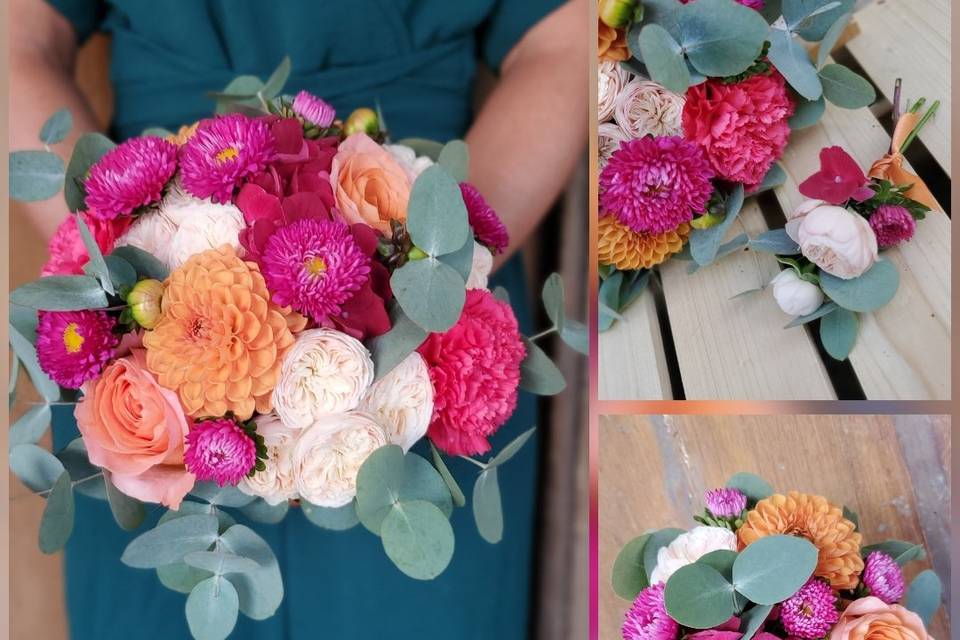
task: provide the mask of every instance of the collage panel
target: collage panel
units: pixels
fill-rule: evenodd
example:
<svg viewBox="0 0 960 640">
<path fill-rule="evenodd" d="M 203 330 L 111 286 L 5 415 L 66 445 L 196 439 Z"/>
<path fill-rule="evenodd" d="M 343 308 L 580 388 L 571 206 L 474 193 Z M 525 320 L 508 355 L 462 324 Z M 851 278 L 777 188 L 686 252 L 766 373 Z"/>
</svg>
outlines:
<svg viewBox="0 0 960 640">
<path fill-rule="evenodd" d="M 878 415 L 710 416 L 688 415 L 614 416 L 600 418 L 598 488 L 599 528 L 599 638 L 610 640 L 759 638 L 794 638 L 843 640 L 951 638 L 951 421 L 949 416 Z"/>
</svg>

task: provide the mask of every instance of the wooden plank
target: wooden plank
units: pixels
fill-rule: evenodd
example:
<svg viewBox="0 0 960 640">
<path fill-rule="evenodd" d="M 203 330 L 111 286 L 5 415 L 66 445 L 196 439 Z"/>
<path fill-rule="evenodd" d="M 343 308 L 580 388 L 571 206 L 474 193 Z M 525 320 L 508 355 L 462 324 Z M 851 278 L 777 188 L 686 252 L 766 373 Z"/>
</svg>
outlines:
<svg viewBox="0 0 960 640">
<path fill-rule="evenodd" d="M 611 329 L 599 335 L 599 384 L 598 395 L 601 400 L 634 400 L 673 399 L 673 395 L 654 298 L 650 291 L 645 291 L 623 314 L 623 319 L 617 321 Z"/>
<path fill-rule="evenodd" d="M 928 105 L 939 99 L 942 103 L 939 113 L 922 131 L 919 138 L 948 175 L 951 171 L 950 8 L 949 0 L 888 0 L 881 2 L 874 2 L 855 14 L 861 34 L 846 44 L 848 49 L 888 100 L 892 102 L 895 79 L 903 77 L 903 98 L 912 101 L 926 96 Z"/>
<path fill-rule="evenodd" d="M 950 399 L 950 359 L 951 304 L 950 257 L 950 221 L 942 212 L 933 212 L 917 225 L 917 233 L 911 241 L 882 254 L 897 266 L 901 279 L 899 291 L 893 301 L 875 313 L 861 315 L 861 332 L 850 359 L 868 399 Z M 784 210 L 790 211 L 806 199 L 798 191 L 797 185 L 819 169 L 819 150 L 827 146 L 840 145 L 865 168 L 883 155 L 889 146 L 890 138 L 868 109 L 849 111 L 829 105 L 820 125 L 794 133 L 782 161 L 788 177 L 786 184 L 775 191 Z"/>
<path fill-rule="evenodd" d="M 921 570 L 932 566 L 947 586 L 950 582 L 949 528 L 935 523 L 950 520 L 950 417 L 822 416 L 713 416 L 633 417 L 601 417 L 599 456 L 599 550 L 600 637 L 607 639 L 619 638 L 619 628 L 629 603 L 615 596 L 609 583 L 614 557 L 626 542 L 649 529 L 696 526 L 690 517 L 701 508 L 703 491 L 721 485 L 736 471 L 759 473 L 781 491 L 795 490 L 823 495 L 858 512 L 866 544 L 897 538 L 926 544 L 930 560 L 909 565 L 908 580 Z M 948 617 L 940 610 L 929 630 L 934 638 L 951 638 Z"/>
<path fill-rule="evenodd" d="M 662 266 L 663 287 L 685 393 L 686 399 L 747 399 L 766 400 L 837 399 L 815 346 L 804 328 L 783 329 L 791 319 L 779 309 L 769 290 L 757 292 L 735 299 L 731 298 L 745 291 L 765 286 L 781 271 L 773 255 L 741 251 L 692 274 L 687 274 L 690 262 L 673 260 Z M 743 233 L 753 237 L 768 229 L 756 199 L 750 199 L 732 226 L 727 241 Z"/>
</svg>

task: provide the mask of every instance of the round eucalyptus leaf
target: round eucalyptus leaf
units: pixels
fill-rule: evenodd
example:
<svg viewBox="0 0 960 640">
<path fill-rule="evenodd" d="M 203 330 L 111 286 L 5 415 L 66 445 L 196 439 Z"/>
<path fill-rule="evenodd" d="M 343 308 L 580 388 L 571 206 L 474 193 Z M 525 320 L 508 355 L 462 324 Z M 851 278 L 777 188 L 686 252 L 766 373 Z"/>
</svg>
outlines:
<svg viewBox="0 0 960 640">
<path fill-rule="evenodd" d="M 259 498 L 241 508 L 241 512 L 249 518 L 255 521 L 267 524 L 275 524 L 281 522 L 285 517 L 289 509 L 289 503 L 285 500 L 275 505 L 272 505 Z"/>
<path fill-rule="evenodd" d="M 29 338 L 24 333 L 28 328 L 14 318 L 14 315 L 24 315 L 23 307 L 11 304 L 11 321 L 8 326 L 10 346 L 26 370 L 35 388 L 45 401 L 52 402 L 59 400 L 61 393 L 59 385 L 51 379 L 41 368 L 38 361 L 35 347 Z M 38 316 L 35 310 L 25 310 L 34 319 Z M 31 334 L 34 342 L 36 338 L 34 324 Z"/>
<path fill-rule="evenodd" d="M 794 90 L 807 100 L 812 101 L 818 100 L 823 95 L 823 88 L 815 67 L 810 59 L 806 49 L 788 32 L 773 27 L 770 31 L 770 42 L 769 59 L 783 76 Z"/>
<path fill-rule="evenodd" d="M 633 601 L 640 592 L 649 585 L 644 567 L 643 552 L 645 546 L 650 538 L 650 534 L 644 534 L 628 542 L 620 551 L 613 566 L 611 581 L 615 592 L 618 596 L 627 600 Z"/>
<path fill-rule="evenodd" d="M 549 319 L 558 330 L 562 329 L 565 318 L 565 296 L 562 278 L 558 273 L 551 273 L 545 281 L 543 286 L 541 295 L 545 310 Z"/>
<path fill-rule="evenodd" d="M 848 109 L 856 109 L 868 106 L 876 100 L 876 92 L 870 82 L 845 66 L 837 64 L 828 64 L 821 69 L 819 73 L 825 98 L 837 106 Z"/>
<path fill-rule="evenodd" d="M 8 437 L 10 446 L 21 444 L 36 444 L 48 430 L 51 422 L 51 414 L 50 405 L 42 404 L 33 407 L 11 425 Z"/>
<path fill-rule="evenodd" d="M 524 337 L 523 342 L 527 352 L 525 357 L 521 364 L 520 388 L 537 395 L 556 395 L 565 389 L 566 383 L 562 373 L 545 352 L 528 338 Z"/>
<path fill-rule="evenodd" d="M 153 568 L 182 561 L 185 555 L 193 551 L 207 550 L 218 537 L 218 521 L 215 516 L 208 514 L 197 514 L 177 518 L 158 524 L 155 528 L 140 535 L 128 544 L 121 557 L 122 563 L 135 568 Z"/>
<path fill-rule="evenodd" d="M 237 508 L 243 507 L 254 501 L 256 497 L 242 492 L 236 486 L 226 485 L 222 487 L 213 482 L 197 482 L 191 490 L 189 494 L 214 505 Z"/>
<path fill-rule="evenodd" d="M 262 93 L 268 100 L 277 97 L 281 92 L 291 73 L 291 60 L 289 56 L 285 56 L 281 62 L 268 79 L 263 88 Z"/>
<path fill-rule="evenodd" d="M 45 200 L 54 196 L 63 188 L 65 172 L 63 160 L 57 155 L 48 151 L 32 150 L 10 152 L 9 157 L 9 194 L 11 199 L 28 202 Z"/>
<path fill-rule="evenodd" d="M 277 560 L 269 544 L 251 529 L 243 525 L 234 525 L 221 535 L 220 542 L 224 549 L 236 555 L 250 559 L 260 565 L 259 569 L 250 572 L 230 574 L 226 576 L 236 589 L 239 599 L 239 609 L 247 616 L 255 620 L 263 620 L 272 616 L 280 606 L 284 593 L 283 584 Z"/>
<path fill-rule="evenodd" d="M 356 526 L 360 522 L 357 514 L 356 501 L 342 507 L 333 508 L 316 506 L 301 499 L 300 505 L 305 517 L 313 524 L 321 528 L 336 531 L 346 531 Z"/>
<path fill-rule="evenodd" d="M 839 361 L 846 360 L 855 345 L 859 326 L 857 315 L 853 312 L 839 307 L 832 312 L 823 317 L 820 322 L 820 338 L 825 349 L 830 356 Z"/>
<path fill-rule="evenodd" d="M 63 548 L 71 535 L 74 523 L 74 514 L 75 508 L 71 482 L 69 474 L 64 470 L 55 482 L 49 495 L 42 515 L 39 531 L 39 545 L 42 552 L 46 554 L 52 554 Z"/>
<path fill-rule="evenodd" d="M 465 283 L 462 277 L 450 266 L 433 258 L 409 261 L 391 275 L 391 286 L 398 302 L 406 315 L 424 330 L 430 332 L 444 332 L 454 325 L 460 317 L 466 298 Z"/>
<path fill-rule="evenodd" d="M 474 484 L 472 499 L 472 507 L 475 523 L 482 538 L 490 544 L 497 544 L 502 540 L 503 536 L 504 525 L 501 495 L 498 478 L 498 469 L 494 467 L 481 472 Z"/>
<path fill-rule="evenodd" d="M 724 549 L 720 549 L 706 554 L 700 557 L 696 562 L 705 564 L 715 569 L 729 581 L 732 581 L 732 572 L 734 563 L 737 557 L 737 553 L 733 551 Z"/>
<path fill-rule="evenodd" d="M 75 212 L 86 209 L 85 202 L 86 195 L 83 186 L 83 182 L 92 166 L 104 155 L 116 146 L 110 139 L 99 133 L 85 133 L 78 138 L 67 166 L 64 184 L 64 194 L 69 210 Z"/>
<path fill-rule="evenodd" d="M 187 565 L 181 562 L 155 568 L 159 580 L 165 587 L 178 593 L 189 594 L 195 586 L 213 575 L 211 572 L 195 568 Z"/>
<path fill-rule="evenodd" d="M 210 551 L 197 551 L 186 554 L 183 560 L 187 565 L 210 572 L 216 575 L 223 575 L 229 573 L 246 573 L 257 570 L 261 567 L 252 559 L 218 550 Z"/>
<path fill-rule="evenodd" d="M 848 12 L 836 20 L 826 33 L 818 48 L 817 61 L 817 66 L 822 67 L 832 52 L 850 21 L 852 17 L 852 13 Z"/>
<path fill-rule="evenodd" d="M 822 96 L 816 100 L 812 101 L 801 99 L 797 101 L 794 115 L 789 119 L 788 124 L 792 130 L 799 130 L 813 126 L 819 123 L 825 111 L 826 105 L 825 99 Z"/>
<path fill-rule="evenodd" d="M 62 108 L 49 117 L 42 126 L 39 136 L 41 142 L 46 145 L 56 144 L 64 140 L 69 133 L 73 125 L 73 118 L 69 108 Z"/>
<path fill-rule="evenodd" d="M 396 445 L 388 445 L 375 450 L 362 464 L 358 473 L 356 502 L 358 519 L 371 532 L 379 535 L 381 524 L 393 506 L 398 501 L 403 483 L 405 467 L 403 449 Z"/>
<path fill-rule="evenodd" d="M 658 24 L 652 23 L 644 26 L 639 37 L 639 45 L 642 58 L 652 80 L 662 85 L 669 90 L 681 94 L 685 93 L 690 84 L 690 73 L 685 60 L 682 48 L 671 35 L 668 31 Z"/>
<path fill-rule="evenodd" d="M 774 605 L 755 605 L 743 614 L 741 618 L 741 631 L 742 635 L 739 640 L 751 640 L 759 630 L 763 626 L 773 609 Z"/>
<path fill-rule="evenodd" d="M 69 275 L 65 276 L 48 276 L 24 284 L 10 293 L 10 303 L 38 310 L 61 311 L 100 309 L 108 306 L 107 296 L 100 284 L 95 278 L 85 275 Z"/>
<path fill-rule="evenodd" d="M 752 502 L 757 502 L 770 496 L 774 493 L 773 487 L 768 483 L 757 475 L 745 472 L 734 474 L 726 483 L 726 487 L 739 490 Z"/>
<path fill-rule="evenodd" d="M 458 182 L 466 182 L 469 176 L 469 150 L 467 144 L 461 140 L 452 140 L 442 147 L 436 162 L 442 167 Z"/>
<path fill-rule="evenodd" d="M 127 261 L 120 257 L 115 255 L 104 256 L 104 261 L 107 268 L 109 277 L 111 281 L 118 290 L 122 287 L 131 287 L 136 283 L 138 278 L 136 269 Z"/>
<path fill-rule="evenodd" d="M 854 0 L 782 0 L 782 13 L 788 25 L 789 29 L 808 42 L 818 42 L 823 39 L 832 25 L 845 14 L 851 11 L 854 5 Z"/>
<path fill-rule="evenodd" d="M 138 500 L 125 494 L 115 487 L 112 481 L 110 481 L 109 474 L 105 472 L 105 486 L 108 502 L 115 520 L 122 529 L 129 531 L 136 529 L 143 523 L 146 513 L 144 505 Z"/>
<path fill-rule="evenodd" d="M 643 561 L 648 581 L 657 563 L 657 557 L 660 549 L 667 546 L 672 542 L 680 535 L 684 533 L 683 529 L 673 528 L 665 528 L 651 533 L 650 539 L 644 547 L 643 553 L 644 555 Z"/>
<path fill-rule="evenodd" d="M 65 447 L 56 453 L 56 457 L 60 460 L 65 469 L 69 472 L 74 485 L 74 489 L 77 493 L 100 500 L 108 500 L 103 470 L 90 463 L 85 445 L 82 437 L 77 437 Z"/>
<path fill-rule="evenodd" d="M 825 294 L 840 306 L 851 311 L 866 312 L 877 310 L 891 301 L 895 295 L 899 286 L 900 277 L 895 265 L 890 260 L 882 259 L 861 276 L 851 279 L 842 279 L 822 271 L 820 273 L 820 283 Z"/>
<path fill-rule="evenodd" d="M 426 338 L 428 333 L 404 314 L 398 304 L 391 312 L 391 319 L 392 327 L 388 332 L 374 338 L 370 344 L 371 357 L 374 363 L 375 380 L 378 380 L 391 371 L 420 346 Z"/>
<path fill-rule="evenodd" d="M 168 510 L 159 519 L 160 524 L 179 518 L 191 515 L 216 515 L 218 520 L 218 533 L 222 534 L 236 523 L 235 519 L 223 509 L 219 509 L 212 505 L 185 500 L 181 504 L 178 510 Z"/>
<path fill-rule="evenodd" d="M 484 247 L 478 246 L 471 234 L 467 239 L 463 246 L 456 251 L 438 257 L 438 260 L 454 269 L 466 283 L 472 269 L 474 250 L 490 251 Z"/>
<path fill-rule="evenodd" d="M 925 626 L 929 626 L 936 611 L 941 607 L 943 591 L 942 583 L 936 573 L 928 569 L 918 574 L 910 584 L 906 594 L 904 605 L 907 609 L 919 615 Z"/>
<path fill-rule="evenodd" d="M 423 171 L 417 178 L 412 187 L 407 210 L 407 228 L 411 239 L 416 246 L 432 256 L 437 256 L 453 252 L 461 248 L 469 237 L 468 215 L 461 191 L 457 180 L 441 166 L 434 165 Z"/>
<path fill-rule="evenodd" d="M 10 449 L 8 458 L 11 471 L 20 479 L 22 483 L 34 492 L 41 492 L 50 490 L 65 471 L 63 464 L 50 452 L 34 444 L 19 444 Z"/>
<path fill-rule="evenodd" d="M 813 573 L 817 565 L 818 557 L 817 548 L 804 538 L 785 535 L 773 535 L 761 538 L 746 547 L 738 556 L 733 567 L 733 583 L 737 591 L 754 603 L 764 605 L 779 603 L 788 598 L 803 586 Z"/>
<path fill-rule="evenodd" d="M 708 629 L 724 623 L 734 615 L 734 590 L 732 585 L 715 569 L 705 564 L 694 563 L 678 569 L 667 581 L 664 593 L 666 608 L 669 615 L 681 625 L 696 629 Z"/>
<path fill-rule="evenodd" d="M 436 578 L 445 570 L 453 556 L 455 543 L 453 530 L 446 516 L 433 504 L 425 501 L 399 502 L 394 506 L 383 521 L 381 531 L 381 537 L 385 553 L 403 573 L 417 580 L 430 580 Z"/>
<path fill-rule="evenodd" d="M 678 40 L 694 68 L 707 77 L 723 77 L 737 75 L 751 66 L 760 54 L 768 33 L 768 25 L 759 13 L 732 0 L 699 0 L 679 7 L 676 15 L 679 33 Z"/>
<path fill-rule="evenodd" d="M 162 281 L 168 277 L 169 273 L 169 269 L 158 259 L 149 253 L 136 247 L 125 245 L 114 249 L 110 255 L 123 259 L 133 267 L 139 276 L 146 278 L 150 278 Z"/>
<path fill-rule="evenodd" d="M 453 510 L 451 494 L 440 473 L 424 458 L 411 452 L 404 455 L 404 474 L 399 496 L 399 500 L 406 502 L 420 500 L 429 502 L 437 506 L 446 517 L 450 517 Z"/>
<path fill-rule="evenodd" d="M 195 640 L 225 640 L 233 630 L 236 624 L 239 608 L 238 594 L 231 582 L 218 577 L 212 577 L 201 582 L 194 587 L 187 599 L 185 611 L 190 632 Z"/>
</svg>

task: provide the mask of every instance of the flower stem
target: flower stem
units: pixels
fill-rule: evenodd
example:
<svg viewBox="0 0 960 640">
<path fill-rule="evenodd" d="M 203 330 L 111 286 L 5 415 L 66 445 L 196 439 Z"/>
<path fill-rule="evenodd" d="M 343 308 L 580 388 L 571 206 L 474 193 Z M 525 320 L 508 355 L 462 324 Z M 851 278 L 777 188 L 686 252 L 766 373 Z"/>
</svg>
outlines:
<svg viewBox="0 0 960 640">
<path fill-rule="evenodd" d="M 472 463 L 484 470 L 487 468 L 485 464 L 472 458 L 467 456 L 461 455 L 459 457 Z"/>
<path fill-rule="evenodd" d="M 904 153 L 908 147 L 916 138 L 925 125 L 931 120 L 938 110 L 941 104 L 939 100 L 934 102 L 928 111 L 924 115 L 901 146 L 900 153 Z M 919 104 L 923 102 L 922 98 L 918 103 Z M 915 110 L 911 112 L 916 112 Z"/>
<path fill-rule="evenodd" d="M 536 342 L 539 339 L 547 336 L 551 334 L 556 333 L 557 329 L 555 325 L 549 329 L 545 330 L 527 338 L 532 342 Z"/>
</svg>

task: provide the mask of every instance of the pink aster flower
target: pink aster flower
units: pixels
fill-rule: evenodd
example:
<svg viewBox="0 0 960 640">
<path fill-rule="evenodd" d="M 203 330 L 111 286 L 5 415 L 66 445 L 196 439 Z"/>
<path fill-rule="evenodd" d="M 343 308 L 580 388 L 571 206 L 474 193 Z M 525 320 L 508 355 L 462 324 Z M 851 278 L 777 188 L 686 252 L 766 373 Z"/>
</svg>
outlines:
<svg viewBox="0 0 960 640">
<path fill-rule="evenodd" d="M 184 462 L 187 469 L 196 476 L 198 481 L 215 481 L 219 486 L 236 485 L 256 466 L 256 444 L 243 428 L 230 418 L 217 418 L 195 422 L 186 437 L 186 448 L 184 454 Z"/>
<path fill-rule="evenodd" d="M 808 581 L 798 592 L 782 603 L 781 607 L 780 618 L 785 630 L 793 637 L 804 640 L 815 640 L 824 637 L 839 620 L 840 614 L 837 608 L 838 599 L 829 583 L 815 578 Z"/>
<path fill-rule="evenodd" d="M 86 206 L 93 217 L 107 220 L 133 213 L 135 209 L 160 201 L 164 187 L 173 176 L 177 167 L 177 146 L 163 139 L 153 136 L 130 138 L 108 152 L 92 166 L 84 183 L 86 194 Z"/>
<path fill-rule="evenodd" d="M 788 94 L 785 81 L 778 72 L 753 76 L 740 82 L 728 84 L 719 79 L 711 79 L 687 90 L 682 120 L 685 137 L 701 146 L 717 175 L 727 180 L 743 183 L 748 191 L 757 188 L 776 160 L 781 157 L 790 135 L 788 120 L 794 113 L 794 106 Z"/>
<path fill-rule="evenodd" d="M 41 276 L 60 275 L 79 275 L 83 273 L 83 268 L 89 261 L 89 256 L 79 232 L 77 221 L 75 215 L 68 215 L 58 227 L 48 244 L 49 257 L 41 272 Z M 102 253 L 106 254 L 113 250 L 115 243 L 126 232 L 133 219 L 127 215 L 110 220 L 106 220 L 94 217 L 87 212 L 81 212 L 81 216 L 89 228 L 94 239 Z"/>
<path fill-rule="evenodd" d="M 496 299 L 488 290 L 476 289 L 466 291 L 466 301 L 460 319 L 447 332 L 430 334 L 418 350 L 426 362 L 434 389 L 434 409 L 428 435 L 438 448 L 451 455 L 472 455 L 488 452 L 491 447 L 488 441 L 511 416 L 516 406 L 520 373 L 520 365 L 526 354 L 519 332 L 518 323 L 509 304 Z"/>
<path fill-rule="evenodd" d="M 861 577 L 863 583 L 869 590 L 871 595 L 876 597 L 888 604 L 895 604 L 903 597 L 906 588 L 905 579 L 899 566 L 891 556 L 880 551 L 873 551 L 866 557 L 865 568 Z"/>
<path fill-rule="evenodd" d="M 869 223 L 877 238 L 878 244 L 882 249 L 895 246 L 902 242 L 910 240 L 914 235 L 916 228 L 916 221 L 906 208 L 898 205 L 881 205 L 870 216 Z"/>
<path fill-rule="evenodd" d="M 245 177 L 261 171 L 276 155 L 276 141 L 271 132 L 268 122 L 263 119 L 250 118 L 239 114 L 232 114 L 202 121 L 196 132 L 180 149 L 181 179 L 184 189 L 197 198 L 212 198 L 213 202 L 223 203 L 231 200 L 234 190 Z"/>
<path fill-rule="evenodd" d="M 493 208 L 490 206 L 476 187 L 468 183 L 460 183 L 461 192 L 467 209 L 469 222 L 476 238 L 480 243 L 488 247 L 496 253 L 502 253 L 507 247 L 509 243 L 508 231 Z"/>
<path fill-rule="evenodd" d="M 332 106 L 320 98 L 306 91 L 300 91 L 295 97 L 291 107 L 295 113 L 311 123 L 321 128 L 326 128 L 331 125 L 335 117 L 335 111 Z"/>
<path fill-rule="evenodd" d="M 715 516 L 722 518 L 732 518 L 740 515 L 747 506 L 747 499 L 745 495 L 737 489 L 727 488 L 721 488 L 707 491 L 705 495 L 705 501 L 707 509 Z"/>
<path fill-rule="evenodd" d="M 87 381 L 97 377 L 114 354 L 120 338 L 113 331 L 116 321 L 104 311 L 81 310 L 64 312 L 40 311 L 37 330 L 37 356 L 41 368 L 50 378 L 63 387 L 77 390 Z"/>
<path fill-rule="evenodd" d="M 329 316 L 339 314 L 342 305 L 367 282 L 370 272 L 370 257 L 361 250 L 346 224 L 329 220 L 301 219 L 277 230 L 268 239 L 261 263 L 263 274 L 274 301 L 281 306 L 291 306 L 320 324 Z"/>
<path fill-rule="evenodd" d="M 659 583 L 644 589 L 638 594 L 627 614 L 621 630 L 623 640 L 676 640 L 680 631 L 678 623 L 667 614 L 664 598 L 665 584 Z"/>
<path fill-rule="evenodd" d="M 703 212 L 713 191 L 712 179 L 714 174 L 701 148 L 681 137 L 647 137 L 622 143 L 619 149 L 613 153 L 600 175 L 600 209 L 616 216 L 621 223 L 638 233 L 659 234 L 676 229 L 679 225 L 692 219 L 695 213 Z"/>
</svg>

